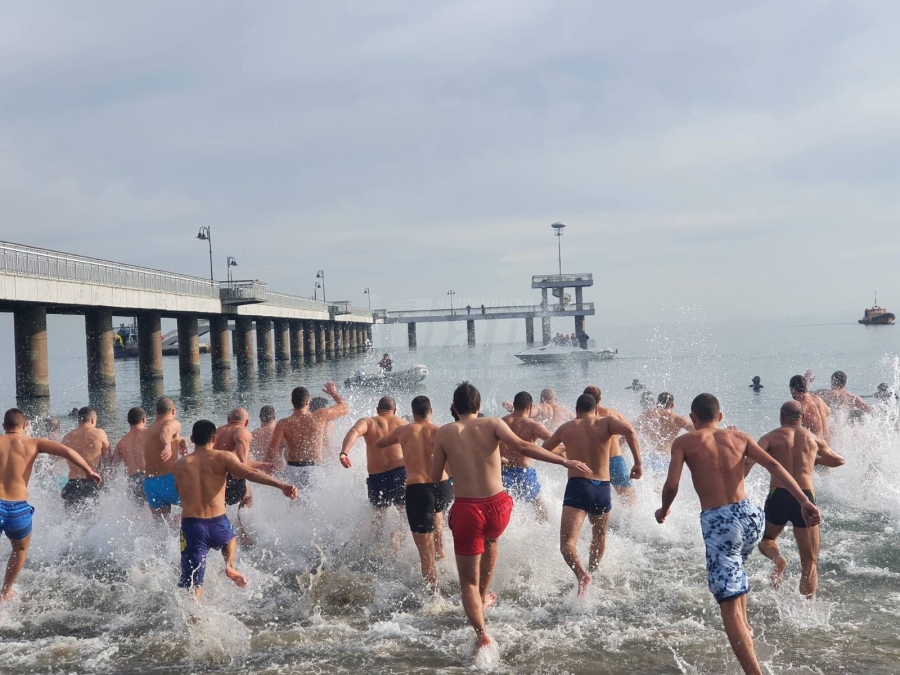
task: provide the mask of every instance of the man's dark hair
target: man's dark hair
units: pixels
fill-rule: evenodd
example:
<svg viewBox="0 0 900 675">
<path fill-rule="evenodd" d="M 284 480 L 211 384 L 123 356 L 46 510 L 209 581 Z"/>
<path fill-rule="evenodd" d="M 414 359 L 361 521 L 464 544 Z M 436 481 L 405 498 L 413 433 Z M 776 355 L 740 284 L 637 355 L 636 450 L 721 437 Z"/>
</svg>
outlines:
<svg viewBox="0 0 900 675">
<path fill-rule="evenodd" d="M 789 388 L 795 389 L 797 392 L 802 394 L 807 392 L 807 381 L 805 377 L 801 375 L 796 375 L 790 378 L 789 384 Z"/>
<path fill-rule="evenodd" d="M 157 415 L 164 415 L 175 410 L 176 408 L 174 401 L 168 397 L 160 397 L 156 404 L 156 411 Z"/>
<path fill-rule="evenodd" d="M 297 387 L 292 390 L 291 397 L 292 406 L 296 409 L 300 409 L 306 406 L 310 399 L 310 393 L 308 389 L 301 386 L 302 387 Z"/>
<path fill-rule="evenodd" d="M 708 393 L 704 393 L 697 396 L 692 402 L 691 407 L 691 411 L 696 418 L 698 422 L 703 423 L 715 422 L 720 412 L 720 405 L 718 399 L 713 395 Z"/>
<path fill-rule="evenodd" d="M 82 424 L 89 422 L 96 414 L 95 410 L 89 406 L 84 406 L 78 410 L 77 417 L 77 423 Z"/>
<path fill-rule="evenodd" d="M 24 428 L 26 421 L 25 413 L 20 409 L 16 408 L 12 408 L 7 410 L 4 416 L 3 426 L 7 429 L 11 429 Z"/>
<path fill-rule="evenodd" d="M 395 401 L 392 397 L 388 396 L 383 396 L 379 401 L 377 405 L 377 411 L 396 411 L 396 405 Z"/>
<path fill-rule="evenodd" d="M 575 410 L 581 413 L 594 411 L 597 406 L 597 400 L 591 394 L 582 394 L 577 398 Z"/>
<path fill-rule="evenodd" d="M 273 405 L 264 405 L 260 410 L 259 415 L 260 421 L 264 423 L 268 423 L 274 421 L 276 418 L 276 411 Z"/>
<path fill-rule="evenodd" d="M 312 412 L 323 409 L 328 407 L 328 400 L 324 397 L 319 396 L 311 399 L 309 406 L 309 410 Z"/>
<path fill-rule="evenodd" d="M 533 399 L 529 392 L 525 391 L 520 391 L 514 396 L 513 405 L 514 410 L 525 411 L 529 409 L 533 404 Z"/>
<path fill-rule="evenodd" d="M 480 393 L 476 387 L 467 381 L 460 384 L 455 390 L 453 396 L 453 405 L 456 411 L 459 415 L 472 414 L 476 413 L 480 407 L 481 403 L 481 398 Z"/>
<path fill-rule="evenodd" d="M 423 420 L 432 410 L 432 406 L 428 396 L 421 395 L 414 398 L 411 403 L 411 410 L 414 416 Z"/>
<path fill-rule="evenodd" d="M 215 436 L 216 432 L 216 426 L 213 422 L 203 419 L 193 423 L 191 438 L 196 447 L 210 444 Z"/>
<path fill-rule="evenodd" d="M 839 370 L 833 373 L 831 377 L 831 382 L 832 388 L 838 389 L 842 389 L 846 386 L 847 382 L 847 376 L 845 372 Z"/>
<path fill-rule="evenodd" d="M 598 386 L 590 385 L 584 389 L 583 393 L 593 396 L 599 405 L 602 398 L 602 393 Z"/>
<path fill-rule="evenodd" d="M 146 420 L 146 413 L 142 407 L 133 407 L 129 409 L 127 416 L 127 421 L 129 425 L 133 426 L 138 424 Z"/>
<path fill-rule="evenodd" d="M 674 397 L 671 393 L 667 392 L 663 392 L 658 395 L 657 402 L 662 408 L 666 408 L 674 404 Z"/>
</svg>

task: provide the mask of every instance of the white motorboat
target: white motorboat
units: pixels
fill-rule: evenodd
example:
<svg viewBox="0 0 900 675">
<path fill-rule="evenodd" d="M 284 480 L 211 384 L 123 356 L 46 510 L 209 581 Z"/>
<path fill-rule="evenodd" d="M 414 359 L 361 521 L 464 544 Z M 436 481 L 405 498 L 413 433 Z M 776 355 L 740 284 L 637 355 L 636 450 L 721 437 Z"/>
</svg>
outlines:
<svg viewBox="0 0 900 675">
<path fill-rule="evenodd" d="M 358 370 L 350 377 L 345 380 L 345 385 L 349 387 L 382 386 L 408 386 L 423 381 L 429 375 L 429 368 L 424 365 L 417 365 L 403 371 L 381 371 L 375 374 L 367 375 L 363 370 Z"/>
<path fill-rule="evenodd" d="M 582 349 L 578 347 L 550 344 L 529 349 L 514 355 L 526 364 L 539 363 L 562 363 L 613 359 L 617 354 L 617 349 Z"/>
</svg>

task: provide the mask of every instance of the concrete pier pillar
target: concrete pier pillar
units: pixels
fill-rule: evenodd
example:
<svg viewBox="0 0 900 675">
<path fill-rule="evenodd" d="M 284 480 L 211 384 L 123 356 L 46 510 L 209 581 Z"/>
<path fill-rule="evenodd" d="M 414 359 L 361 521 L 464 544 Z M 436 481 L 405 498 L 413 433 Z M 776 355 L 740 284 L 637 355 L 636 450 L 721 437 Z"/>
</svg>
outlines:
<svg viewBox="0 0 900 675">
<path fill-rule="evenodd" d="M 276 362 L 285 362 L 290 361 L 291 356 L 289 320 L 273 320 L 274 353 Z"/>
<path fill-rule="evenodd" d="M 245 372 L 251 370 L 254 364 L 253 322 L 250 317 L 239 316 L 235 318 L 235 327 L 232 335 L 233 343 L 233 350 L 238 362 L 238 369 Z"/>
<path fill-rule="evenodd" d="M 551 338 L 551 324 L 550 317 L 545 316 L 541 318 L 542 328 L 542 340 L 544 345 L 550 344 Z"/>
<path fill-rule="evenodd" d="M 88 385 L 90 389 L 96 389 L 115 386 L 115 363 L 113 318 L 111 310 L 97 308 L 88 310 L 85 315 L 85 332 L 86 340 Z"/>
<path fill-rule="evenodd" d="M 358 328 L 354 323 L 350 328 L 350 347 L 352 353 L 358 353 L 359 349 L 358 334 L 359 333 Z"/>
<path fill-rule="evenodd" d="M 256 351 L 258 364 L 260 367 L 264 364 L 272 362 L 274 350 L 273 351 L 272 329 L 273 323 L 271 319 L 265 318 L 257 318 L 255 322 L 256 332 Z"/>
<path fill-rule="evenodd" d="M 317 356 L 324 356 L 326 352 L 326 330 L 325 323 L 319 322 L 316 327 L 316 347 L 315 352 Z"/>
<path fill-rule="evenodd" d="M 209 325 L 210 349 L 212 366 L 213 372 L 231 369 L 231 348 L 227 316 L 213 315 L 209 317 Z"/>
<path fill-rule="evenodd" d="M 585 335 L 585 316 L 575 316 L 575 333 L 579 346 L 583 349 L 587 349 L 587 343 Z"/>
<path fill-rule="evenodd" d="M 300 322 L 302 329 L 303 348 L 304 356 L 309 357 L 313 356 L 316 350 L 315 347 L 315 328 L 313 322 Z"/>
<path fill-rule="evenodd" d="M 42 306 L 24 306 L 14 309 L 14 326 L 16 389 L 16 397 L 24 399 L 50 397 L 46 317 L 46 308 Z"/>
<path fill-rule="evenodd" d="M 416 323 L 411 322 L 407 324 L 408 332 L 408 345 L 409 349 L 416 349 L 417 345 Z"/>
<path fill-rule="evenodd" d="M 159 312 L 142 312 L 137 317 L 138 333 L 139 367 L 141 381 L 161 380 L 163 376 L 161 316 Z"/>
<path fill-rule="evenodd" d="M 475 346 L 475 320 L 467 320 L 467 341 L 469 347 Z"/>
<path fill-rule="evenodd" d="M 525 323 L 526 345 L 529 347 L 533 346 L 535 342 L 534 325 L 534 317 L 525 317 Z"/>
<path fill-rule="evenodd" d="M 345 324 L 341 326 L 341 343 L 342 353 L 346 356 L 351 354 L 351 346 L 349 326 Z"/>
<path fill-rule="evenodd" d="M 179 372 L 183 375 L 195 375 L 200 373 L 199 324 L 197 314 L 179 315 L 177 321 L 179 368 Z"/>
<path fill-rule="evenodd" d="M 335 333 L 335 326 L 334 322 L 328 322 L 326 325 L 326 343 L 325 341 L 327 355 L 333 357 L 335 354 L 335 340 L 336 342 Z"/>
<path fill-rule="evenodd" d="M 575 296 L 576 306 L 580 309 L 583 303 L 583 288 L 579 286 L 575 288 Z"/>
</svg>

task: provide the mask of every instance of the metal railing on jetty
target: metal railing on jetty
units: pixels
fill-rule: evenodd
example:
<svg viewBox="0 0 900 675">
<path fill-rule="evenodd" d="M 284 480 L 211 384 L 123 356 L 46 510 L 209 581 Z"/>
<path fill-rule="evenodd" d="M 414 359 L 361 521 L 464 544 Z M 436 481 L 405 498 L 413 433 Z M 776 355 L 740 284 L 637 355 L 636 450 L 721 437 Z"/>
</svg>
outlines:
<svg viewBox="0 0 900 675">
<path fill-rule="evenodd" d="M 546 316 L 573 316 L 594 312 L 594 303 L 589 303 L 562 305 L 551 303 L 545 306 L 541 305 L 519 305 L 484 307 L 466 307 L 449 309 L 415 310 L 400 310 L 396 311 L 378 310 L 373 311 L 375 320 L 382 320 L 387 323 L 398 322 L 411 322 L 431 319 L 446 320 L 461 320 L 485 318 L 508 318 L 533 316 L 537 317 Z"/>
</svg>

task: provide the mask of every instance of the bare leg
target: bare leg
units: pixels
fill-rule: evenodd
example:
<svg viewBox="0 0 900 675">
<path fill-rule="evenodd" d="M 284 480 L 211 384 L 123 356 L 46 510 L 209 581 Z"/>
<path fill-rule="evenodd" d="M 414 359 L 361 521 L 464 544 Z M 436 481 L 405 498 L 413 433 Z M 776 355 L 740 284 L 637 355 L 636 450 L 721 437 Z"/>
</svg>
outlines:
<svg viewBox="0 0 900 675">
<path fill-rule="evenodd" d="M 785 526 L 779 526 L 766 521 L 763 538 L 758 547 L 761 553 L 766 557 L 773 561 L 775 564 L 770 576 L 770 582 L 772 587 L 776 589 L 781 585 L 787 564 L 787 560 L 782 556 L 778 545 L 775 540 L 783 530 Z"/>
<path fill-rule="evenodd" d="M 747 600 L 748 594 L 745 594 L 740 597 L 741 610 L 747 630 L 752 638 L 754 635 L 754 631 L 752 627 L 749 622 L 747 611 Z"/>
<path fill-rule="evenodd" d="M 435 563 L 435 538 L 433 533 L 411 533 L 419 554 L 422 575 L 428 585 L 430 592 L 437 596 L 439 592 L 437 581 L 437 571 Z"/>
<path fill-rule="evenodd" d="M 549 516 L 545 505 L 543 501 L 538 497 L 533 500 L 532 503 L 537 515 L 539 522 L 544 523 L 549 522 Z"/>
<path fill-rule="evenodd" d="M 445 555 L 443 541 L 443 513 L 438 511 L 435 515 L 435 528 L 433 537 L 435 558 L 438 559 L 444 559 Z"/>
<path fill-rule="evenodd" d="M 635 495 L 633 487 L 625 487 L 613 486 L 616 492 L 623 500 L 626 504 L 630 506 L 634 503 Z"/>
<path fill-rule="evenodd" d="M 577 592 L 579 596 L 583 595 L 591 581 L 590 575 L 584 570 L 577 552 L 577 541 L 586 515 L 585 511 L 567 506 L 563 506 L 560 530 L 560 550 L 566 563 L 573 571 L 576 577 L 578 588 Z"/>
<path fill-rule="evenodd" d="M 150 508 L 152 516 L 157 523 L 164 523 L 168 524 L 171 523 L 171 506 L 167 505 L 158 509 Z"/>
<path fill-rule="evenodd" d="M 476 634 L 477 646 L 479 648 L 489 645 L 491 641 L 485 627 L 483 599 L 479 590 L 479 580 L 482 555 L 468 556 L 456 555 L 456 559 L 461 589 L 461 598 L 466 615 Z"/>
<path fill-rule="evenodd" d="M 12 589 L 13 585 L 23 568 L 27 556 L 27 552 L 31 538 L 31 533 L 28 536 L 20 540 L 11 540 L 12 550 L 9 557 L 2 587 L 0 591 L 0 602 L 11 600 L 13 596 Z"/>
<path fill-rule="evenodd" d="M 234 564 L 237 551 L 237 537 L 230 540 L 226 546 L 222 548 L 222 553 L 225 560 L 226 567 L 225 572 L 226 576 L 238 586 L 243 587 L 247 586 L 248 581 L 245 576 L 235 569 Z"/>
<path fill-rule="evenodd" d="M 720 603 L 720 609 L 726 633 L 732 648 L 745 674 L 750 675 L 763 675 L 756 657 L 751 635 L 747 629 L 747 625 L 742 605 L 741 598 L 733 598 Z"/>
<path fill-rule="evenodd" d="M 592 541 L 589 556 L 589 561 L 588 570 L 592 573 L 597 569 L 605 552 L 607 528 L 609 523 L 610 513 L 608 512 L 599 516 L 589 516 L 589 520 L 592 526 Z"/>
<path fill-rule="evenodd" d="M 493 575 L 498 555 L 499 548 L 496 539 L 491 539 L 485 538 L 485 552 L 481 555 L 479 581 L 479 592 L 482 599 L 484 611 L 496 603 L 497 598 L 495 594 L 489 591 L 490 585 Z"/>
<path fill-rule="evenodd" d="M 805 528 L 798 528 L 794 527 L 794 535 L 798 546 L 802 568 L 802 572 L 799 589 L 801 594 L 810 600 L 814 600 L 817 589 L 818 579 L 817 564 L 820 547 L 820 534 L 819 527 Z"/>
</svg>

